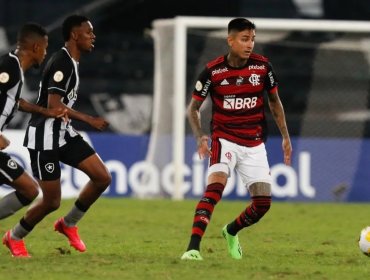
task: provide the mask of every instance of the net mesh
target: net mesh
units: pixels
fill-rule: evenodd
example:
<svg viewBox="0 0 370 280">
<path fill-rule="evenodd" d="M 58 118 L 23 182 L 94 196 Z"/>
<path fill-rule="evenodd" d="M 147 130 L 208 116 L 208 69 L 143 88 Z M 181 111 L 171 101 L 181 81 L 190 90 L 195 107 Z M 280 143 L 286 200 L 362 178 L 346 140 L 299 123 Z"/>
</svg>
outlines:
<svg viewBox="0 0 370 280">
<path fill-rule="evenodd" d="M 279 91 L 286 113 L 287 121 L 292 135 L 310 137 L 370 137 L 370 132 L 368 124 L 370 117 L 369 113 L 370 77 L 369 73 L 370 57 L 370 34 L 357 34 L 326 32 L 271 32 L 257 29 L 255 52 L 269 57 L 271 61 L 279 79 Z M 218 55 L 226 53 L 226 31 L 204 31 L 190 29 L 188 33 L 187 90 L 189 94 L 192 90 L 198 75 L 206 63 Z M 279 134 L 270 116 L 268 116 L 270 133 L 272 135 Z M 202 119 L 203 127 L 208 128 L 209 119 Z M 192 97 L 187 94 L 187 102 Z M 189 125 L 186 131 L 191 134 Z M 209 104 L 206 108 L 210 110 Z"/>
</svg>

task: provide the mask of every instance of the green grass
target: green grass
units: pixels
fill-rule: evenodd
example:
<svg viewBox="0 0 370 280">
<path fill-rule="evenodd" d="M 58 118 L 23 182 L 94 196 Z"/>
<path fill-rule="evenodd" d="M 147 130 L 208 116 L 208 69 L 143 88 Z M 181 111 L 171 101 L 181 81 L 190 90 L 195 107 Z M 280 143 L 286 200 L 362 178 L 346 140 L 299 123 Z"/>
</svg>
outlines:
<svg viewBox="0 0 370 280">
<path fill-rule="evenodd" d="M 60 209 L 46 217 L 26 239 L 27 246 L 33 257 L 29 259 L 13 259 L 4 246 L 0 246 L 0 279 L 80 279 L 151 279 L 189 279 L 193 280 L 204 279 L 342 279 L 368 279 L 370 275 L 370 259 L 360 252 L 357 243 L 361 229 L 370 223 L 370 204 L 312 203 L 294 203 L 274 202 L 268 214 L 257 224 L 240 232 L 239 236 L 244 252 L 243 260 L 238 261 L 230 259 L 227 253 L 226 245 L 221 235 L 222 226 L 231 220 L 243 210 L 247 202 L 221 201 L 217 206 L 202 243 L 201 251 L 204 262 L 181 261 L 180 258 L 188 243 L 196 200 L 177 201 L 167 200 L 145 200 L 100 198 L 79 224 L 80 233 L 88 248 L 87 253 L 80 253 L 70 248 L 65 238 L 61 235 L 53 232 L 53 221 L 67 211 L 74 201 L 64 200 Z M 0 233 L 2 234 L 16 223 L 25 211 L 21 210 L 15 215 L 0 222 Z"/>
</svg>

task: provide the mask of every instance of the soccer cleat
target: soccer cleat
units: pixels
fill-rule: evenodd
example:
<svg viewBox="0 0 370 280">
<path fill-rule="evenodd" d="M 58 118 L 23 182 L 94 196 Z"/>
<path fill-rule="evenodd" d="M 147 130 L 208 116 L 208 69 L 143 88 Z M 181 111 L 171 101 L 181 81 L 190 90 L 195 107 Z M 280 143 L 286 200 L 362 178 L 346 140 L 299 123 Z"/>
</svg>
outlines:
<svg viewBox="0 0 370 280">
<path fill-rule="evenodd" d="M 25 246 L 24 240 L 22 239 L 18 240 L 14 239 L 11 238 L 11 233 L 9 229 L 4 235 L 2 241 L 5 246 L 7 246 L 11 253 L 13 257 L 26 258 L 27 258 L 31 257 L 28 252 Z"/>
<path fill-rule="evenodd" d="M 197 250 L 190 250 L 186 252 L 182 255 L 181 260 L 193 260 L 200 261 L 204 259 L 201 256 L 199 251 Z"/>
<path fill-rule="evenodd" d="M 238 235 L 232 236 L 234 235 L 230 235 L 227 231 L 227 225 L 225 225 L 222 230 L 222 234 L 225 239 L 226 239 L 229 253 L 233 259 L 242 259 L 242 249 L 239 242 L 238 237 Z"/>
<path fill-rule="evenodd" d="M 84 243 L 80 238 L 78 234 L 78 230 L 77 226 L 70 227 L 66 226 L 64 222 L 64 218 L 60 218 L 55 222 L 54 227 L 54 229 L 60 233 L 65 235 L 69 240 L 70 245 L 80 252 L 82 252 L 86 251 L 86 247 Z"/>
</svg>

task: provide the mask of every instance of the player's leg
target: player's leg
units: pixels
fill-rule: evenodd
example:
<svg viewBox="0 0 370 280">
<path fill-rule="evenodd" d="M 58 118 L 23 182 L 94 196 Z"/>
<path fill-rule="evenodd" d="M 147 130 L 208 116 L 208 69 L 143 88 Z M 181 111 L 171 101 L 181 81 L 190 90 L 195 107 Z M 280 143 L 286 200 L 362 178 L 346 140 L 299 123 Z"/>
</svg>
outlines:
<svg viewBox="0 0 370 280">
<path fill-rule="evenodd" d="M 66 147 L 62 148 L 61 157 L 62 162 L 77 168 L 83 172 L 89 177 L 89 181 L 83 187 L 78 197 L 70 211 L 63 217 L 57 220 L 54 225 L 55 230 L 67 236 L 69 240 L 70 245 L 79 251 L 83 252 L 86 250 L 86 246 L 79 236 L 76 224 L 81 220 L 90 207 L 101 195 L 111 183 L 111 176 L 107 168 L 101 159 L 90 145 L 81 138 L 79 136 L 78 138 L 67 144 Z"/>
<path fill-rule="evenodd" d="M 41 198 L 35 201 L 16 225 L 10 230 L 6 232 L 3 241 L 8 247 L 13 255 L 19 257 L 28 257 L 29 255 L 25 247 L 23 240 L 44 217 L 51 212 L 52 212 L 59 208 L 61 199 L 60 176 L 60 168 L 59 163 L 56 158 L 57 153 L 49 151 L 47 152 L 42 152 L 31 150 L 29 150 L 30 154 L 32 171 L 38 182 L 43 194 Z"/>
<path fill-rule="evenodd" d="M 2 172 L 0 174 L 0 183 L 8 184 L 13 187 L 15 191 L 9 193 L 3 197 L 0 201 L 0 219 L 3 219 L 13 214 L 25 206 L 29 205 L 38 195 L 38 185 L 35 179 L 30 176 L 17 162 L 8 155 L 6 153 L 0 152 L 0 168 Z"/>
<path fill-rule="evenodd" d="M 107 188 L 111 182 L 111 175 L 109 171 L 97 153 L 95 153 L 89 157 L 78 164 L 77 168 L 85 173 L 90 179 L 83 188 L 79 195 L 78 200 L 87 208 L 91 206 L 101 195 Z"/>
<path fill-rule="evenodd" d="M 231 223 L 227 227 L 229 234 L 235 235 L 242 229 L 246 227 L 250 226 L 256 223 L 267 213 L 270 208 L 271 204 L 271 184 L 264 182 L 257 182 L 252 184 L 249 188 L 249 192 L 251 197 L 251 202 L 246 209 L 242 211 L 238 217 Z"/>
<path fill-rule="evenodd" d="M 213 173 L 209 175 L 206 189 L 202 197 L 196 206 L 194 215 L 191 235 L 187 250 L 182 256 L 181 259 L 186 260 L 202 260 L 200 253 L 200 246 L 201 240 L 210 221 L 212 214 L 217 203 L 221 200 L 223 191 L 227 181 L 228 174 L 223 171 L 219 171 Z M 226 168 L 225 172 L 228 172 L 227 165 L 220 165 L 221 169 Z"/>
<path fill-rule="evenodd" d="M 221 200 L 223 191 L 226 185 L 230 171 L 235 165 L 235 157 L 232 156 L 233 152 L 232 147 L 229 142 L 227 142 L 221 139 L 220 141 L 217 140 L 212 142 L 211 149 L 213 154 L 210 160 L 210 166 L 208 170 L 208 180 L 206 189 L 202 197 L 196 206 L 190 240 L 186 251 L 180 259 L 200 260 L 202 259 L 199 252 L 201 240 L 209 223 L 216 204 Z"/>
<path fill-rule="evenodd" d="M 239 215 L 236 219 L 224 227 L 222 233 L 225 238 L 228 242 L 228 247 L 230 255 L 235 259 L 239 259 L 242 257 L 242 253 L 237 234 L 240 230 L 256 223 L 264 216 L 271 206 L 271 177 L 265 149 L 264 145 L 262 143 L 260 146 L 249 148 L 245 148 L 244 158 L 238 163 L 236 169 L 244 182 L 248 186 L 251 199 L 251 203 Z"/>
<path fill-rule="evenodd" d="M 85 212 L 101 195 L 111 183 L 111 175 L 104 163 L 92 147 L 81 137 L 75 137 L 75 139 L 66 145 L 61 151 L 61 161 L 82 171 L 89 177 L 89 181 L 83 186 L 75 205 L 76 207 Z M 77 216 L 75 222 L 73 217 L 66 217 L 66 222 L 71 224 L 76 224 L 79 219 Z"/>
<path fill-rule="evenodd" d="M 251 197 L 251 204 L 244 210 L 240 214 L 234 221 L 229 224 L 225 225 L 222 230 L 222 234 L 226 240 L 228 244 L 228 251 L 232 258 L 237 259 L 242 259 L 242 250 L 239 241 L 237 233 L 242 229 L 246 227 L 250 226 L 258 222 L 265 214 L 269 210 L 271 203 L 271 187 L 269 183 L 262 182 L 258 182 L 252 184 L 249 188 L 250 193 Z"/>
</svg>

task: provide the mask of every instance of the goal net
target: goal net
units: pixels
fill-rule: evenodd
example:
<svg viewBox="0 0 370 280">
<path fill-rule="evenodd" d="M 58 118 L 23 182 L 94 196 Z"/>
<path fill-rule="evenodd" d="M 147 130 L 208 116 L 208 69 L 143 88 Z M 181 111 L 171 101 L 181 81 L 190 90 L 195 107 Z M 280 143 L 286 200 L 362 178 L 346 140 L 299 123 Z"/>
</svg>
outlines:
<svg viewBox="0 0 370 280">
<path fill-rule="evenodd" d="M 280 96 L 283 102 L 290 131 L 292 137 L 370 137 L 368 122 L 370 118 L 369 108 L 370 22 L 356 21 L 300 20 L 252 18 L 257 28 L 255 52 L 265 55 L 271 59 L 280 81 Z M 165 168 L 169 179 L 166 186 L 158 186 L 165 193 L 176 199 L 182 199 L 189 188 L 189 183 L 183 179 L 189 175 L 187 161 L 194 161 L 195 144 L 190 127 L 186 120 L 186 110 L 197 76 L 208 61 L 227 52 L 226 38 L 227 34 L 227 25 L 231 18 L 200 17 L 177 17 L 172 19 L 158 19 L 153 22 L 152 35 L 154 41 L 155 61 L 154 84 L 154 100 L 151 132 L 147 157 L 147 161 L 152 163 L 163 173 Z M 208 129 L 210 120 L 206 116 L 210 116 L 210 106 L 207 99 L 201 109 L 209 111 L 202 115 L 202 127 Z M 271 135 L 279 135 L 276 125 L 269 125 Z M 201 182 L 194 182 L 190 184 L 204 185 L 203 178 Z M 273 123 L 272 118 L 268 115 L 267 121 Z"/>
</svg>

